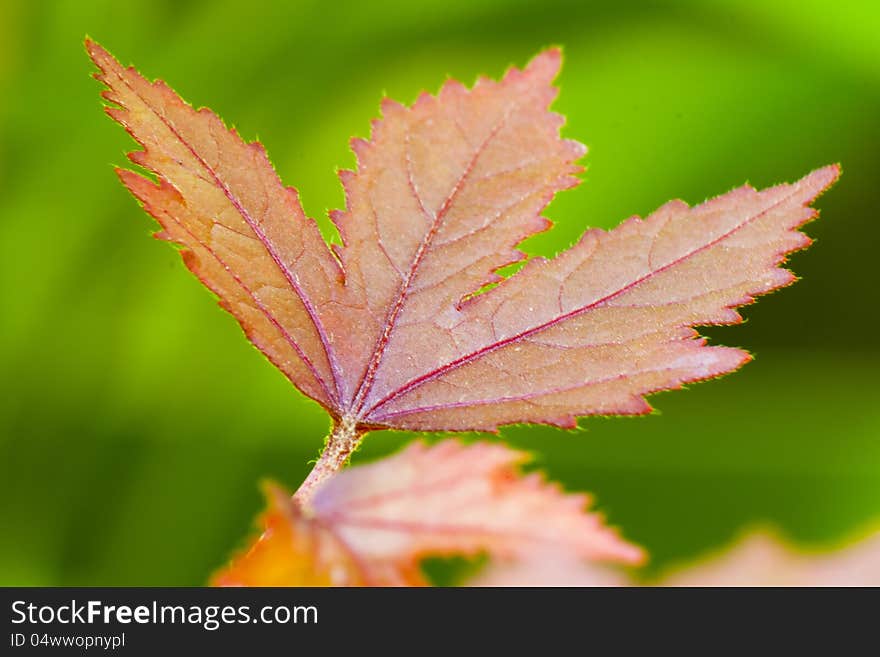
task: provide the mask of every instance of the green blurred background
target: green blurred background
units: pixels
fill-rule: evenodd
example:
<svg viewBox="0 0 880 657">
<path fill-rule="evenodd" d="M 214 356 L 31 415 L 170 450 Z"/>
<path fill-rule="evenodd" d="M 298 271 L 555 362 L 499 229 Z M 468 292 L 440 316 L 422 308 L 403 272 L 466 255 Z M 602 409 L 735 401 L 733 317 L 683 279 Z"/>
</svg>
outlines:
<svg viewBox="0 0 880 657">
<path fill-rule="evenodd" d="M 162 77 L 194 104 L 210 106 L 248 137 L 263 140 L 284 181 L 300 188 L 306 209 L 331 234 L 325 211 L 343 204 L 334 169 L 353 165 L 347 139 L 365 135 L 383 93 L 409 103 L 423 87 L 435 91 L 448 74 L 470 83 L 479 72 L 498 76 L 511 63 L 522 65 L 544 45 L 562 44 L 566 55 L 557 109 L 570 118 L 564 133 L 590 146 L 584 185 L 557 198 L 548 211 L 557 228 L 526 243 L 530 252 L 551 255 L 574 241 L 587 225 L 612 226 L 631 214 L 646 214 L 673 196 L 695 203 L 747 181 L 759 187 L 794 178 L 830 161 L 844 164 L 843 180 L 818 203 L 824 217 L 808 229 L 819 243 L 791 260 L 804 281 L 745 310 L 747 325 L 707 331 L 714 340 L 750 349 L 758 359 L 736 375 L 651 400 L 663 412 L 645 418 L 584 420 L 580 432 L 521 427 L 503 430 L 502 438 L 535 452 L 538 465 L 571 489 L 592 491 L 611 522 L 650 550 L 654 569 L 719 546 L 748 524 L 775 524 L 796 541 L 811 545 L 840 540 L 880 518 L 880 432 L 876 208 L 880 207 L 880 4 L 808 0 L 737 2 L 522 2 L 437 0 L 399 3 L 103 1 L 36 2 L 1 0 L 0 7 L 0 373 L 0 585 L 185 585 L 202 583 L 244 539 L 261 504 L 256 482 L 270 476 L 293 488 L 304 478 L 329 426 L 323 411 L 300 396 L 248 342 L 167 245 L 147 238 L 154 226 L 112 174 L 134 142 L 104 115 L 81 40 L 88 34 L 150 77 Z M 399 448 L 411 435 L 373 434 L 354 461 L 363 462 Z"/>
</svg>

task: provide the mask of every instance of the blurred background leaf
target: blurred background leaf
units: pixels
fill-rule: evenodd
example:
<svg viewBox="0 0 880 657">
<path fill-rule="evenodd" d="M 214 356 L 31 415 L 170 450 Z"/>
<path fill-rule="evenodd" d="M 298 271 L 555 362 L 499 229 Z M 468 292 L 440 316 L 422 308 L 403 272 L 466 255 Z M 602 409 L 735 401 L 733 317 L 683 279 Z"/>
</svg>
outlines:
<svg viewBox="0 0 880 657">
<path fill-rule="evenodd" d="M 573 242 L 587 225 L 610 227 L 632 214 L 646 214 L 673 196 L 695 203 L 747 181 L 759 187 L 797 178 L 819 165 L 840 161 L 844 178 L 819 204 L 824 217 L 807 229 L 819 242 L 792 262 L 804 281 L 747 309 L 747 325 L 706 331 L 713 339 L 755 351 L 757 360 L 729 378 L 652 399 L 663 413 L 637 419 L 585 420 L 577 433 L 522 427 L 505 429 L 501 437 L 535 452 L 539 465 L 571 489 L 592 491 L 611 521 L 652 552 L 654 569 L 716 547 L 750 523 L 773 523 L 796 542 L 823 542 L 846 536 L 880 516 L 880 431 L 877 267 L 880 147 L 880 6 L 871 1 L 828 4 L 815 0 L 621 3 L 488 0 L 358 3 L 150 0 L 93 2 L 0 2 L 0 274 L 3 284 L 0 341 L 0 585 L 198 585 L 242 542 L 261 503 L 256 482 L 267 475 L 293 488 L 303 479 L 329 427 L 324 411 L 302 398 L 249 344 L 168 246 L 146 238 L 153 227 L 111 172 L 135 145 L 104 116 L 81 40 L 88 34 L 150 77 L 162 77 L 193 103 L 212 107 L 247 137 L 262 139 L 283 179 L 299 188 L 307 211 L 334 237 L 325 211 L 343 204 L 334 169 L 353 165 L 348 137 L 366 135 L 383 93 L 407 102 L 451 76 L 470 82 L 481 72 L 498 77 L 509 64 L 521 65 L 545 45 L 562 44 L 566 55 L 557 110 L 569 116 L 565 134 L 590 146 L 584 185 L 559 197 L 548 211 L 556 229 L 527 242 L 529 252 L 551 255 Z M 381 432 L 369 439 L 355 461 L 372 459 L 400 447 L 411 436 Z"/>
</svg>

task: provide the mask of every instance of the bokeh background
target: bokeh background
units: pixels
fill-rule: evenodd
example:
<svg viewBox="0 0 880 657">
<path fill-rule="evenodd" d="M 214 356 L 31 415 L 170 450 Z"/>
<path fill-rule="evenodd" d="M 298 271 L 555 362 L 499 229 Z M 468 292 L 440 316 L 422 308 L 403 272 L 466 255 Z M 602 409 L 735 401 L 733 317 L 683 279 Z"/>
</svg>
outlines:
<svg viewBox="0 0 880 657">
<path fill-rule="evenodd" d="M 632 214 L 645 214 L 674 196 L 696 203 L 748 181 L 759 187 L 794 179 L 829 161 L 843 163 L 843 180 L 819 202 L 823 217 L 808 228 L 818 243 L 791 260 L 802 281 L 746 310 L 746 325 L 706 331 L 713 340 L 750 349 L 757 360 L 733 376 L 651 399 L 660 412 L 640 419 L 586 419 L 577 433 L 530 427 L 508 428 L 501 437 L 536 454 L 537 464 L 572 490 L 590 490 L 611 521 L 651 552 L 653 569 L 719 548 L 746 526 L 770 524 L 797 543 L 813 546 L 840 542 L 880 520 L 880 435 L 877 248 L 880 235 L 880 8 L 875 1 L 830 4 L 816 0 L 700 2 L 534 2 L 479 0 L 408 0 L 392 3 L 130 0 L 43 2 L 1 0 L 0 22 L 0 585 L 193 585 L 202 583 L 246 537 L 261 503 L 257 482 L 269 476 L 295 489 L 321 445 L 329 423 L 318 406 L 303 399 L 248 342 L 167 245 L 147 238 L 154 227 L 111 171 L 134 143 L 104 115 L 82 42 L 86 33 L 151 77 L 162 77 L 194 104 L 211 106 L 246 136 L 263 140 L 284 181 L 299 188 L 306 209 L 332 238 L 325 211 L 343 204 L 335 169 L 353 165 L 348 137 L 366 135 L 383 93 L 410 103 L 424 87 L 434 92 L 448 75 L 471 83 L 479 72 L 497 76 L 551 43 L 564 45 L 566 58 L 557 108 L 570 119 L 564 133 L 589 145 L 584 185 L 557 198 L 547 212 L 557 227 L 527 243 L 529 252 L 551 255 L 574 241 L 587 225 L 610 227 Z M 354 461 L 365 462 L 398 448 L 412 436 L 390 433 L 372 435 Z"/>
</svg>

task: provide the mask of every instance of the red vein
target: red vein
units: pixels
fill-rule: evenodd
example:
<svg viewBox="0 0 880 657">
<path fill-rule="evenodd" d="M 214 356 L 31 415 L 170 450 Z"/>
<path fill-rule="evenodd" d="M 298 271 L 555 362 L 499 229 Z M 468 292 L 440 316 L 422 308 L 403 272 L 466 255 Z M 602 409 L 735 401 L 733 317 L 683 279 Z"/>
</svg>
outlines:
<svg viewBox="0 0 880 657">
<path fill-rule="evenodd" d="M 479 226 L 457 236 L 451 238 L 437 245 L 437 248 L 446 248 L 450 246 L 473 237 L 490 228 L 497 220 L 506 215 L 517 207 L 533 197 L 544 193 L 543 189 L 536 191 L 531 191 L 521 195 L 512 202 L 500 208 L 483 223 Z M 514 246 L 522 240 L 520 239 Z"/>
<path fill-rule="evenodd" d="M 412 262 L 408 273 L 399 290 L 394 304 L 387 315 L 383 331 L 377 343 L 366 370 L 358 386 L 353 405 L 359 413 L 368 394 L 375 380 L 375 375 L 381 362 L 397 319 L 410 293 L 414 279 L 424 257 L 435 237 L 445 216 L 451 207 L 465 181 L 473 170 L 478 160 L 488 145 L 504 125 L 514 108 L 510 108 L 478 147 L 450 192 L 437 212 L 434 216 L 430 227 L 420 243 Z M 409 160 L 407 157 L 407 173 L 409 188 L 425 216 L 430 216 L 414 183 Z"/>
<path fill-rule="evenodd" d="M 697 248 L 675 259 L 658 269 L 651 271 L 619 289 L 591 303 L 554 318 L 543 323 L 492 344 L 487 345 L 418 377 L 384 397 L 362 415 L 369 419 L 377 409 L 409 391 L 441 376 L 447 372 L 462 366 L 487 354 L 519 341 L 571 318 L 584 313 L 610 301 L 657 275 L 661 274 L 691 257 L 715 246 L 743 228 L 794 197 L 801 189 L 795 185 L 792 191 L 760 212 L 753 215 L 720 236 Z"/>
<path fill-rule="evenodd" d="M 396 411 L 379 416 L 385 420 L 418 413 L 493 404 L 500 404 L 523 401 L 535 406 L 538 402 L 532 402 L 533 398 L 553 395 L 613 382 L 633 376 L 648 374 L 672 373 L 687 368 L 683 367 L 664 367 L 626 372 L 609 377 L 579 383 L 575 385 L 533 392 L 520 395 L 488 399 L 454 402 L 448 402 Z"/>
<path fill-rule="evenodd" d="M 377 244 L 384 257 L 386 258 L 392 268 L 399 277 L 404 278 L 404 276 L 392 258 L 387 249 L 381 235 L 379 227 L 378 217 L 372 198 L 368 198 L 368 202 L 371 215 L 376 232 L 377 240 Z"/>
</svg>

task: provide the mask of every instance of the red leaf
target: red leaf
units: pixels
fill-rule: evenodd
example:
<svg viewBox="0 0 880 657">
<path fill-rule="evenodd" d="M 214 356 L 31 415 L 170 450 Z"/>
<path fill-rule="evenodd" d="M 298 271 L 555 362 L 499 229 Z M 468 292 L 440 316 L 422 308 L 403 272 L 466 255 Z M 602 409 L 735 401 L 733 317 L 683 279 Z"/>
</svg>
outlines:
<svg viewBox="0 0 880 657">
<path fill-rule="evenodd" d="M 335 584 L 411 584 L 420 582 L 418 560 L 428 556 L 474 555 L 483 551 L 498 559 L 527 559 L 551 550 L 572 558 L 629 563 L 640 563 L 643 553 L 602 524 L 600 516 L 584 512 L 587 496 L 565 494 L 536 474 L 518 475 L 515 467 L 525 459 L 523 454 L 498 445 L 481 443 L 465 446 L 450 440 L 429 448 L 417 442 L 397 454 L 370 465 L 354 467 L 327 480 L 315 494 L 307 510 L 281 495 L 271 495 L 265 533 L 251 549 L 215 578 L 215 583 L 246 585 L 303 585 L 314 582 L 303 575 L 305 562 L 319 564 L 318 572 L 334 572 Z"/>
<path fill-rule="evenodd" d="M 186 262 L 239 320 L 250 338 L 297 386 L 358 432 L 377 427 L 435 430 L 493 430 L 504 423 L 533 422 L 572 427 L 578 415 L 647 413 L 646 394 L 729 372 L 749 359 L 742 350 L 707 346 L 691 326 L 741 321 L 734 308 L 795 279 L 779 266 L 786 254 L 810 243 L 796 228 L 816 215 L 806 206 L 838 177 L 835 165 L 818 170 L 797 183 L 757 192 L 747 186 L 694 208 L 672 201 L 643 221 L 635 217 L 611 232 L 589 230 L 577 245 L 548 262 L 540 257 L 492 290 L 480 293 L 485 284 L 498 281 L 496 269 L 524 257 L 515 245 L 550 224 L 539 213 L 556 192 L 575 185 L 582 145 L 557 137 L 563 118 L 547 110 L 557 92 L 550 84 L 560 65 L 559 50 L 543 52 L 523 71 L 512 69 L 500 83 L 481 78 L 471 91 L 451 80 L 436 97 L 424 94 L 409 108 L 384 100 L 384 119 L 374 122 L 372 140 L 351 142 L 358 157 L 357 172 L 341 172 L 349 209 L 332 214 L 344 241 L 333 258 L 312 221 L 304 216 L 294 191 L 282 187 L 259 144 L 246 144 L 207 110 L 194 111 L 161 82 L 149 83 L 89 41 L 88 48 L 110 90 L 104 96 L 118 106 L 107 110 L 145 147 L 131 158 L 159 175 L 158 186 L 131 172 L 119 172 L 124 182 L 166 229 L 163 235 L 183 245 Z"/>
<path fill-rule="evenodd" d="M 510 473 L 518 457 L 500 446 L 413 448 L 384 462 L 324 481 L 344 464 L 366 430 L 382 427 L 427 430 L 494 430 L 507 423 L 530 422 L 573 427 L 579 415 L 646 413 L 648 394 L 733 371 L 749 358 L 743 350 L 706 345 L 693 326 L 741 322 L 735 308 L 795 280 L 781 265 L 787 254 L 810 243 L 798 228 L 817 214 L 807 206 L 838 178 L 838 166 L 821 168 L 796 183 L 758 191 L 746 186 L 690 209 L 681 200 L 668 203 L 646 219 L 632 218 L 613 231 L 589 230 L 574 247 L 552 259 L 534 258 L 516 274 L 502 281 L 496 270 L 525 257 L 516 247 L 523 239 L 550 226 L 540 213 L 556 192 L 575 185 L 583 146 L 558 137 L 563 120 L 548 109 L 557 92 L 551 85 L 561 62 L 557 49 L 540 54 L 523 70 L 511 69 L 499 83 L 482 79 L 470 90 L 450 80 L 435 97 L 424 93 L 410 109 L 386 99 L 370 141 L 353 140 L 358 170 L 341 172 L 348 209 L 332 214 L 344 243 L 329 250 L 313 221 L 304 215 L 295 191 L 281 185 L 260 144 L 247 144 L 208 110 L 193 110 L 162 82 L 151 83 L 91 42 L 86 43 L 113 106 L 106 109 L 144 148 L 129 157 L 156 175 L 157 183 L 130 171 L 118 171 L 123 182 L 165 229 L 159 236 L 180 244 L 186 264 L 219 298 L 256 346 L 303 392 L 322 404 L 334 418 L 334 430 L 323 455 L 291 505 L 273 495 L 264 538 L 225 575 L 230 581 L 277 582 L 313 577 L 322 581 L 415 582 L 420 556 L 488 550 L 497 556 L 530 558 L 555 543 L 567 557 L 636 559 L 637 553 L 581 511 L 584 499 L 563 496 L 531 476 L 519 480 Z M 286 553 L 290 564 L 275 563 Z"/>
<path fill-rule="evenodd" d="M 444 353 L 442 345 L 423 351 L 419 376 L 403 367 L 390 376 L 396 381 L 369 404 L 369 423 L 424 430 L 494 430 L 498 425 L 519 422 L 543 422 L 572 428 L 578 415 L 647 413 L 651 410 L 642 395 L 727 373 L 750 359 L 746 351 L 706 345 L 690 326 L 741 322 L 733 307 L 751 302 L 753 297 L 793 282 L 793 274 L 777 267 L 787 253 L 810 244 L 807 237 L 794 230 L 816 214 L 805 206 L 838 177 L 837 167 L 825 167 L 792 185 L 781 185 L 758 193 L 747 186 L 691 209 L 681 201 L 669 203 L 646 219 L 632 218 L 613 231 L 589 230 L 576 245 L 551 261 L 538 258 L 496 288 L 465 303 L 457 313 L 454 325 L 441 332 L 436 317 L 423 317 L 425 338 L 433 325 L 436 334 L 448 334 L 455 349 Z M 412 362 L 391 350 L 392 362 Z"/>
</svg>

